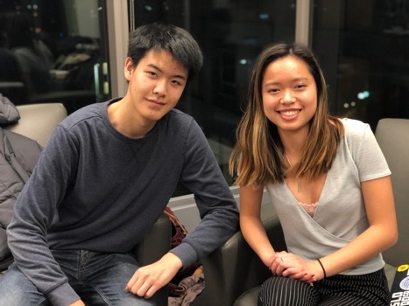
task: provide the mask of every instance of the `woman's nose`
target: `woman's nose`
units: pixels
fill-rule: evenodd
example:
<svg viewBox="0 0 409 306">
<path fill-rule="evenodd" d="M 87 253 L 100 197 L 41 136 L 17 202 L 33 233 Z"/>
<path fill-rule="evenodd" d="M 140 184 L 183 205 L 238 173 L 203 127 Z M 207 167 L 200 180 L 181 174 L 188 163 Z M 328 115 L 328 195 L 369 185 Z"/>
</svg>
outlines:
<svg viewBox="0 0 409 306">
<path fill-rule="evenodd" d="M 286 90 L 285 89 L 284 94 L 281 100 L 279 101 L 282 103 L 290 103 L 295 102 L 295 98 L 292 91 L 290 90 Z"/>
</svg>

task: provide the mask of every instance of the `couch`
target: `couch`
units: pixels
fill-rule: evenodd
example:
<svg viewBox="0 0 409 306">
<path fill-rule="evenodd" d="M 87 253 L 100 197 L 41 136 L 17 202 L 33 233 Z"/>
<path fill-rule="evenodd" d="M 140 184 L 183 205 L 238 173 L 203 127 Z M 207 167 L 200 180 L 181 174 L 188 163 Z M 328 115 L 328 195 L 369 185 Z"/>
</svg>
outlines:
<svg viewBox="0 0 409 306">
<path fill-rule="evenodd" d="M 9 129 L 17 133 L 24 135 L 37 141 L 42 147 L 46 146 L 52 132 L 58 123 L 67 116 L 67 112 L 62 103 L 40 103 L 36 104 L 18 105 L 17 108 L 20 114 L 20 119 L 18 123 L 7 127 Z M 172 231 L 171 221 L 164 212 L 156 222 L 148 235 L 143 242 L 136 246 L 134 252 L 140 264 L 145 265 L 149 264 L 157 260 L 170 250 Z M 157 292 L 158 306 L 164 306 L 168 304 L 168 291 L 166 286 Z"/>
<path fill-rule="evenodd" d="M 202 260 L 206 284 L 206 288 L 203 293 L 208 304 L 214 306 L 249 306 L 256 305 L 258 289 L 260 284 L 271 275 L 268 270 L 248 245 L 239 231 L 234 235 L 220 248 Z M 395 245 L 383 253 L 386 264 L 385 268 L 390 288 L 392 284 L 397 266 L 409 262 L 409 246 L 407 242 L 409 235 L 409 181 L 409 119 L 381 119 L 377 126 L 375 135 L 392 172 L 392 182 L 398 221 L 399 239 Z M 261 216 L 268 236 L 277 250 L 285 250 L 285 244 L 282 230 L 276 214 L 271 205 L 267 204 L 262 206 Z"/>
</svg>

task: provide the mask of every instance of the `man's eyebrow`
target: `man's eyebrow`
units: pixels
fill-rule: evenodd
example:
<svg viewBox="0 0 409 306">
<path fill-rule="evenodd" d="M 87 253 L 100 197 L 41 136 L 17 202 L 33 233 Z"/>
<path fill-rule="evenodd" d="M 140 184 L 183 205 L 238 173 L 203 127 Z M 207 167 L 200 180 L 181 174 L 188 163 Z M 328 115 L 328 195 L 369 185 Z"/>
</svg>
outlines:
<svg viewBox="0 0 409 306">
<path fill-rule="evenodd" d="M 153 64 L 148 64 L 147 66 L 154 68 L 156 70 L 157 70 L 162 73 L 163 71 L 157 66 Z M 182 75 L 173 75 L 173 77 L 183 79 L 181 80 L 186 80 L 186 76 Z"/>
</svg>

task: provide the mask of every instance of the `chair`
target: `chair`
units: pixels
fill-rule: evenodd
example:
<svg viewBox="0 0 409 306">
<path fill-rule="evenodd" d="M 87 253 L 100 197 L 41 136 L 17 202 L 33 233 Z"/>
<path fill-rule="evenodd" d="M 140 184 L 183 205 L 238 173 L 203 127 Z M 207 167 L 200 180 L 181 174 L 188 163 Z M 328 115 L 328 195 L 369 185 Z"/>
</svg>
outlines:
<svg viewBox="0 0 409 306">
<path fill-rule="evenodd" d="M 395 267 L 408 262 L 409 246 L 407 242 L 409 235 L 409 181 L 409 119 L 391 119 L 381 119 L 378 123 L 376 131 L 376 138 L 384 154 L 392 173 L 391 177 L 397 214 L 399 237 L 398 242 L 392 247 L 383 253 L 385 261 L 391 266 Z"/>
<path fill-rule="evenodd" d="M 39 94 L 31 95 L 29 98 L 29 103 L 39 104 L 42 103 L 53 103 L 54 101 L 58 101 L 63 104 L 66 109 L 68 114 L 70 114 L 80 108 L 97 101 L 97 96 L 94 90 L 58 90 Z"/>
<path fill-rule="evenodd" d="M 16 106 L 20 114 L 20 119 L 16 124 L 5 127 L 6 128 L 35 140 L 44 147 L 47 143 L 56 125 L 67 116 L 67 112 L 62 103 L 42 103 L 40 104 L 34 104 L 20 105 Z M 142 265 L 147 265 L 159 259 L 170 250 L 172 231 L 171 221 L 164 212 L 155 223 L 145 240 L 134 248 L 134 253 L 138 261 Z M 168 303 L 168 291 L 166 286 L 156 293 L 159 306 L 166 306 Z"/>
<path fill-rule="evenodd" d="M 234 235 L 220 248 L 202 260 L 206 284 L 206 288 L 203 293 L 208 304 L 214 306 L 248 306 L 257 305 L 257 294 L 260 286 L 270 275 L 268 270 L 248 245 L 239 231 Z M 378 124 L 375 135 L 388 163 L 392 173 L 392 182 L 397 213 L 399 232 L 399 241 L 392 247 L 383 253 L 386 264 L 385 269 L 389 285 L 391 287 L 397 266 L 408 262 L 409 244 L 406 242 L 409 236 L 409 189 L 409 119 L 381 119 Z M 285 250 L 285 244 L 281 227 L 277 216 L 271 205 L 262 205 L 262 219 L 269 239 L 277 250 Z"/>
<path fill-rule="evenodd" d="M 164 213 L 162 213 L 143 242 L 136 246 L 134 252 L 138 261 L 142 265 L 147 265 L 152 263 L 158 260 L 165 254 L 169 251 L 171 247 L 172 231 L 172 227 L 171 222 L 168 216 Z M 167 286 L 165 286 L 156 292 L 155 296 L 159 306 L 168 306 L 168 290 Z"/>
<path fill-rule="evenodd" d="M 37 141 L 40 145 L 44 147 L 58 123 L 64 119 L 67 115 L 67 112 L 62 103 L 48 103 L 46 104 L 36 104 L 18 105 L 15 107 L 19 110 L 20 117 L 19 121 L 15 124 L 5 127 L 8 129 L 16 133 L 21 134 Z"/>
</svg>

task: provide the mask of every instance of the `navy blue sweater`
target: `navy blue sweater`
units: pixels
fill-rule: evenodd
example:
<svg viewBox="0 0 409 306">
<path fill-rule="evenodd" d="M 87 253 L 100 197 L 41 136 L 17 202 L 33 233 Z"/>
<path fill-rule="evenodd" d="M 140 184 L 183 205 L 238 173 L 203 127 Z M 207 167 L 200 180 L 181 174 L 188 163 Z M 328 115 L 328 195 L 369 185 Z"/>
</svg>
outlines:
<svg viewBox="0 0 409 306">
<path fill-rule="evenodd" d="M 50 249 L 82 249 L 99 252 L 127 252 L 140 242 L 163 211 L 180 179 L 194 195 L 202 220 L 195 230 L 191 232 L 181 245 L 172 250 L 187 266 L 216 249 L 237 230 L 238 211 L 233 197 L 204 135 L 192 117 L 177 110 L 172 110 L 157 123 L 150 133 L 140 139 L 129 138 L 120 133 L 111 125 L 107 113 L 108 101 L 87 106 L 66 118 L 56 129 L 43 152 L 31 177 L 16 202 L 14 217 L 7 231 L 10 248 L 18 266 L 55 305 L 60 305 L 72 298 L 75 293 L 68 283 L 67 279 L 51 255 Z"/>
</svg>

